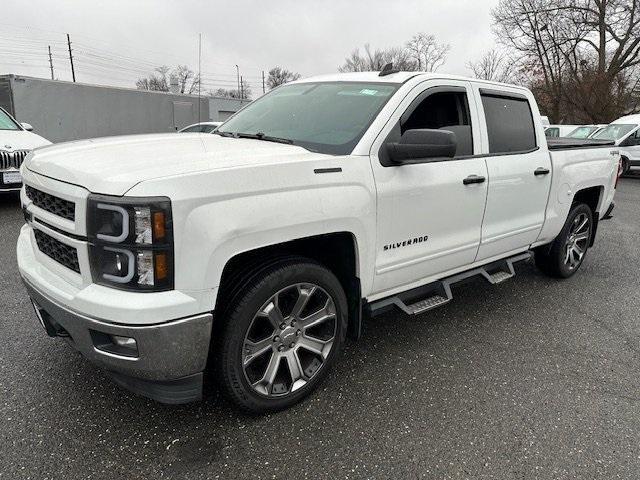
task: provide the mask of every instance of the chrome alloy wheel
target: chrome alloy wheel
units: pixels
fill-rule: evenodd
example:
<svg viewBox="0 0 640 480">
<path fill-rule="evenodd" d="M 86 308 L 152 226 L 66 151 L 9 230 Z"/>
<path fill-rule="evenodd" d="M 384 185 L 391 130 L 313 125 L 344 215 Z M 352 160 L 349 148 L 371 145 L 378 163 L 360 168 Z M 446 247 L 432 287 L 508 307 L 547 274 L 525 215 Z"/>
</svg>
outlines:
<svg viewBox="0 0 640 480">
<path fill-rule="evenodd" d="M 580 266 L 588 247 L 591 229 L 589 217 L 584 213 L 577 215 L 572 224 L 565 245 L 565 253 L 564 262 L 571 271 Z"/>
<path fill-rule="evenodd" d="M 252 388 L 258 393 L 269 397 L 286 395 L 299 389 L 308 383 L 322 368 L 332 349 L 336 334 L 337 320 L 335 303 L 329 294 L 319 286 L 306 283 L 299 283 L 282 289 L 265 302 L 255 315 L 247 330 L 243 344 L 242 365 L 245 376 Z"/>
</svg>

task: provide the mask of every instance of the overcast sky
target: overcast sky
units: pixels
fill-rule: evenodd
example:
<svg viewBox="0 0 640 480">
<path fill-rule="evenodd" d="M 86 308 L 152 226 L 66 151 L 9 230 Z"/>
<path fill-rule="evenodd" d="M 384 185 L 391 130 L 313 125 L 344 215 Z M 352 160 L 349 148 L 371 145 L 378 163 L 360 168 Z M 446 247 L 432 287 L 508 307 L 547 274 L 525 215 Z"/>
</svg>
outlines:
<svg viewBox="0 0 640 480">
<path fill-rule="evenodd" d="M 494 46 L 489 12 L 498 0 L 275 0 L 265 1 L 233 0 L 107 0 L 2 0 L 3 14 L 0 20 L 0 73 L 14 73 L 46 77 L 50 75 L 46 46 L 52 45 L 55 77 L 61 79 L 71 79 L 65 33 L 70 33 L 76 60 L 77 81 L 133 87 L 135 80 L 158 65 L 187 64 L 197 71 L 198 34 L 202 33 L 202 70 L 206 88 L 235 87 L 236 64 L 255 92 L 261 89 L 261 72 L 277 64 L 307 76 L 335 71 L 353 49 L 369 42 L 373 48 L 401 45 L 415 33 L 426 32 L 451 45 L 448 61 L 440 71 L 467 75 L 466 64 Z"/>
</svg>

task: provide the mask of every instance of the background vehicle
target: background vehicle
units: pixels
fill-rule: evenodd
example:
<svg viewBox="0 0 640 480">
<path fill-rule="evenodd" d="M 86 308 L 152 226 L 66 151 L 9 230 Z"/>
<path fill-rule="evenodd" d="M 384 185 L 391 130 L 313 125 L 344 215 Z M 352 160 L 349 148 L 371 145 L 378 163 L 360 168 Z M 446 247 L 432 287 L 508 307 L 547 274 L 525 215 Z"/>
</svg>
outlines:
<svg viewBox="0 0 640 480">
<path fill-rule="evenodd" d="M 605 125 L 584 125 L 578 127 L 570 133 L 566 135 L 566 138 L 586 139 L 591 137 L 607 126 Z"/>
<path fill-rule="evenodd" d="M 550 138 L 554 138 L 565 137 L 575 130 L 575 129 L 580 126 L 576 125 L 550 125 L 544 129 L 546 137 Z"/>
<path fill-rule="evenodd" d="M 0 193 L 12 191 L 19 191 L 22 185 L 22 178 L 19 170 L 27 154 L 33 149 L 45 145 L 52 143 L 32 132 L 33 128 L 27 123 L 20 123 L 5 110 L 0 107 Z"/>
<path fill-rule="evenodd" d="M 599 140 L 614 141 L 616 146 L 619 146 L 623 161 L 622 172 L 623 175 L 629 173 L 632 168 L 640 166 L 640 115 L 629 115 L 621 118 L 613 122 L 599 132 L 591 137 Z"/>
<path fill-rule="evenodd" d="M 120 385 L 161 401 L 177 403 L 199 399 L 206 363 L 213 367 L 228 396 L 242 409 L 256 413 L 286 408 L 309 394 L 336 363 L 347 334 L 358 339 L 363 316 L 396 306 L 409 314 L 419 314 L 452 300 L 451 284 L 476 275 L 498 284 L 514 275 L 514 264 L 533 257 L 544 272 L 563 279 L 576 273 L 594 239 L 599 220 L 611 209 L 620 158 L 609 142 L 577 140 L 547 143 L 534 98 L 528 89 L 466 78 L 385 70 L 379 73 L 336 74 L 296 81 L 272 90 L 240 111 L 210 136 L 157 135 L 108 138 L 51 147 L 30 155 L 23 168 L 26 184 L 21 196 L 27 221 L 17 243 L 18 266 L 39 318 L 50 335 L 66 337 L 85 356 L 106 369 Z"/>
<path fill-rule="evenodd" d="M 183 128 L 177 133 L 209 133 L 213 132 L 216 128 L 220 126 L 224 122 L 201 122 L 199 123 L 193 124 Z"/>
</svg>

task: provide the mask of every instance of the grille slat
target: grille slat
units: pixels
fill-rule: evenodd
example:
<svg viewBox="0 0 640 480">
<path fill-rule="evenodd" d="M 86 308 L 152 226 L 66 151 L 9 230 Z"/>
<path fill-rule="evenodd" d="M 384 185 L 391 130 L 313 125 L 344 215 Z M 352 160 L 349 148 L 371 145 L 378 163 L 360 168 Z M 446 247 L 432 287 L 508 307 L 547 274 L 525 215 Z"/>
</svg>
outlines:
<svg viewBox="0 0 640 480">
<path fill-rule="evenodd" d="M 80 269 L 77 252 L 75 248 L 67 245 L 39 230 L 34 229 L 34 232 L 38 248 L 41 252 L 67 268 L 79 273 L 80 273 Z"/>
<path fill-rule="evenodd" d="M 27 195 L 33 202 L 37 206 L 55 215 L 59 216 L 68 220 L 75 221 L 75 203 L 55 196 L 36 189 L 26 184 L 25 190 Z"/>
<path fill-rule="evenodd" d="M 25 158 L 30 151 L 28 150 L 20 150 L 11 152 L 0 150 L 0 170 L 5 170 L 11 168 L 19 169 L 24 161 Z"/>
</svg>

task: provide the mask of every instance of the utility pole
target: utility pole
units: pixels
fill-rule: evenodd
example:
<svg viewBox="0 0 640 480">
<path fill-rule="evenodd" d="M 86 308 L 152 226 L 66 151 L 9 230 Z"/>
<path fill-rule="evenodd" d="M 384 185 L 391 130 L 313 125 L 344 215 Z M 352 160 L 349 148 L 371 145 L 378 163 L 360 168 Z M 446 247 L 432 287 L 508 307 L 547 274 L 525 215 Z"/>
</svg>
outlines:
<svg viewBox="0 0 640 480">
<path fill-rule="evenodd" d="M 239 66 L 237 65 L 235 65 L 237 72 L 237 87 L 238 95 L 240 92 L 240 81 Z"/>
<path fill-rule="evenodd" d="M 244 77 L 240 76 L 240 99 L 243 100 L 244 98 L 244 87 L 243 78 Z"/>
<path fill-rule="evenodd" d="M 262 80 L 263 94 L 266 93 L 265 84 L 265 73 L 266 72 L 262 71 Z"/>
<path fill-rule="evenodd" d="M 202 81 L 201 72 L 201 38 L 202 36 L 200 32 L 199 36 L 199 40 L 198 63 L 198 121 L 200 124 L 201 120 L 201 85 Z"/>
<path fill-rule="evenodd" d="M 74 66 L 72 51 L 70 37 L 68 33 L 67 32 L 68 47 L 69 51 L 69 55 L 71 67 L 72 75 L 73 82 L 76 82 Z"/>
<path fill-rule="evenodd" d="M 54 80 L 54 71 L 52 59 L 51 47 L 49 45 L 48 47 L 48 51 L 49 59 L 51 74 L 51 79 Z"/>
</svg>

